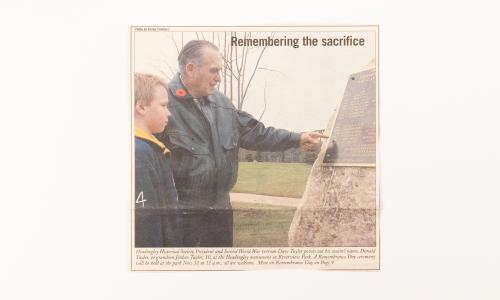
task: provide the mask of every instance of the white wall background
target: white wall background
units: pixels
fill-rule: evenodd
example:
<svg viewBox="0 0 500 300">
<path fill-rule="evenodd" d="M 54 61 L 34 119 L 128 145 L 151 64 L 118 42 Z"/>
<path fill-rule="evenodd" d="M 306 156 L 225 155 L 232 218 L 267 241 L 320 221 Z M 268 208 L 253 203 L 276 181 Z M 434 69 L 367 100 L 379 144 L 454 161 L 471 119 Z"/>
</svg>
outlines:
<svg viewBox="0 0 500 300">
<path fill-rule="evenodd" d="M 237 5 L 230 1 L 202 1 L 181 3 L 142 1 L 133 3 L 86 1 L 79 3 L 6 0 L 0 3 L 0 30 L 1 134 L 0 167 L 2 178 L 0 299 L 13 299 L 279 299 L 498 299 L 500 204 L 498 185 L 500 161 L 498 131 L 500 48 L 500 4 L 496 1 L 444 2 L 359 1 L 327 2 L 312 1 L 282 5 L 269 1 L 253 1 Z M 129 101 L 129 25 L 261 25 L 288 23 L 380 24 L 381 210 L 381 272 L 326 272 L 291 270 L 252 272 L 159 272 L 133 273 L 129 271 L 130 118 Z"/>
</svg>

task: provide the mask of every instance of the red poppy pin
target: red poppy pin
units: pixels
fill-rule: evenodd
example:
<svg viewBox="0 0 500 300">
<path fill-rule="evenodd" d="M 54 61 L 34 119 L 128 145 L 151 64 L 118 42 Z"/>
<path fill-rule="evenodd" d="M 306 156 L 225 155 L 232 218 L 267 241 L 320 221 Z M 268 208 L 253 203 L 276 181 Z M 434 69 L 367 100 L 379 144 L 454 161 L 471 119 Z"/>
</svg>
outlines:
<svg viewBox="0 0 500 300">
<path fill-rule="evenodd" d="M 183 89 L 177 89 L 175 93 L 177 95 L 175 96 L 182 97 L 186 96 L 187 92 Z"/>
</svg>

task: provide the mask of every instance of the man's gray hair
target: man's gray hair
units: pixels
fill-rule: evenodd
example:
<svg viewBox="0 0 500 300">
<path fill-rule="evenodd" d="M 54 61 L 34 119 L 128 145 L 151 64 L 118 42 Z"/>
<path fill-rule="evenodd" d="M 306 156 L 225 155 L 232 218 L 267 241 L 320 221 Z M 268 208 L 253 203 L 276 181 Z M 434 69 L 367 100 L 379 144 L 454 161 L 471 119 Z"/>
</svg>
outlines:
<svg viewBox="0 0 500 300">
<path fill-rule="evenodd" d="M 204 40 L 191 40 L 182 48 L 179 54 L 178 59 L 178 63 L 181 74 L 184 74 L 186 65 L 189 63 L 192 63 L 199 66 L 202 62 L 203 56 L 203 49 L 207 47 L 219 51 L 218 47 L 208 41 Z"/>
</svg>

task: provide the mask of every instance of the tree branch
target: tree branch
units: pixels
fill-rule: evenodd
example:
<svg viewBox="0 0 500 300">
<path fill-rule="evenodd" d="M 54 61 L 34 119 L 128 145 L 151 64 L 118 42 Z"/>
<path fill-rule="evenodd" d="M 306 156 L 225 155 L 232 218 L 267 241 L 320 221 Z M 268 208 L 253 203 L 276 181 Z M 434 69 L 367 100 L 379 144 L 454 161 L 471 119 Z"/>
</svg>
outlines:
<svg viewBox="0 0 500 300">
<path fill-rule="evenodd" d="M 249 87 L 254 77 L 261 59 L 263 54 L 267 47 L 266 45 L 262 50 L 256 63 L 255 67 L 251 76 L 244 92 L 243 97 L 245 97 L 247 93 Z"/>
<path fill-rule="evenodd" d="M 180 52 L 176 42 L 172 34 L 171 38 L 173 42 L 177 52 L 177 54 L 178 56 Z"/>
<path fill-rule="evenodd" d="M 264 114 L 266 110 L 267 106 L 266 90 L 267 86 L 267 81 L 265 81 L 264 86 L 264 108 L 258 120 L 259 122 L 261 121 Z"/>
</svg>

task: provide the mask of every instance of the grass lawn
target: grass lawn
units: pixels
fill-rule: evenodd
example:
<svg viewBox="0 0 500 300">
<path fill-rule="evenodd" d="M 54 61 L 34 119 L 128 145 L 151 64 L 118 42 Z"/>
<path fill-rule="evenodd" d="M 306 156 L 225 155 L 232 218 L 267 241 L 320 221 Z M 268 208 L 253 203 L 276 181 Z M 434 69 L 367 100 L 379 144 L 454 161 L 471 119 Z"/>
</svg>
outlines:
<svg viewBox="0 0 500 300">
<path fill-rule="evenodd" d="M 277 196 L 300 198 L 304 192 L 308 177 L 312 166 L 304 163 L 281 163 L 259 162 L 240 162 L 237 182 L 232 192 L 248 193 Z"/>
<path fill-rule="evenodd" d="M 234 211 L 234 247 L 288 247 L 288 231 L 296 209 L 292 207 L 258 204 L 237 202 L 232 204 Z"/>
</svg>

